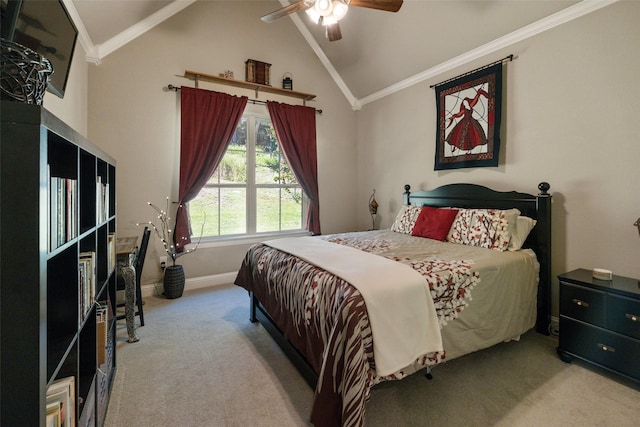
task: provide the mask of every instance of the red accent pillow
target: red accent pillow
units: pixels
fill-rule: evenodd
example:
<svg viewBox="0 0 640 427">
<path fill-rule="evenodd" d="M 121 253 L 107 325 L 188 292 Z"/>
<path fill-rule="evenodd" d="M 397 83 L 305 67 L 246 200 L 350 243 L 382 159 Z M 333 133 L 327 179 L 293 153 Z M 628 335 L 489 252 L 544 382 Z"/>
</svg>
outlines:
<svg viewBox="0 0 640 427">
<path fill-rule="evenodd" d="M 414 236 L 430 238 L 436 240 L 445 241 L 446 239 L 452 224 L 458 212 L 458 209 L 446 209 L 423 206 L 417 219 L 411 234 Z"/>
</svg>

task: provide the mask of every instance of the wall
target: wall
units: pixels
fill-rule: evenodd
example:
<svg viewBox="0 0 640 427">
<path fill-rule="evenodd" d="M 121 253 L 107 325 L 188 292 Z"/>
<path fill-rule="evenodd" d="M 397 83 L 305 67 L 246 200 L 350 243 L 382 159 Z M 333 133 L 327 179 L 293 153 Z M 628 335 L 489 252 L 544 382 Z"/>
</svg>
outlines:
<svg viewBox="0 0 640 427">
<path fill-rule="evenodd" d="M 216 75 L 227 69 L 234 71 L 236 79 L 244 80 L 244 62 L 250 58 L 271 63 L 272 86 L 279 86 L 284 72 L 292 72 L 294 89 L 318 95 L 315 102 L 307 103 L 324 111 L 317 119 L 318 165 L 322 232 L 328 233 L 352 230 L 356 227 L 355 195 L 356 185 L 356 129 L 355 114 L 320 62 L 288 18 L 273 24 L 264 24 L 258 18 L 273 9 L 274 2 L 244 2 L 198 2 L 106 57 L 100 66 L 89 68 L 89 136 L 92 141 L 115 158 L 118 163 L 117 225 L 119 235 L 139 235 L 142 229 L 135 223 L 154 220 L 153 211 L 147 205 L 147 200 L 162 205 L 166 197 L 176 200 L 179 168 L 179 95 L 166 89 L 168 84 L 194 86 L 193 82 L 180 77 L 187 69 Z M 249 245 L 244 244 L 200 249 L 180 259 L 188 278 L 219 274 L 237 271 Z M 143 274 L 143 285 L 162 280 L 158 257 L 164 253 L 158 239 L 152 237 Z M 255 98 L 254 91 L 203 83 L 202 88 Z M 259 99 L 271 99 L 292 104 L 300 104 L 299 100 L 259 94 Z"/>
<path fill-rule="evenodd" d="M 54 93 L 46 92 L 43 101 L 43 106 L 83 136 L 87 137 L 87 128 L 88 82 L 89 65 L 85 60 L 86 53 L 78 41 L 77 43 L 74 52 L 64 97 L 59 99 Z"/>
<path fill-rule="evenodd" d="M 615 274 L 640 277 L 640 239 L 633 223 L 640 215 L 640 129 L 637 119 L 640 108 L 640 56 L 637 49 L 640 36 L 640 2 L 619 2 L 522 42 L 435 80 L 425 82 L 365 106 L 358 116 L 358 206 L 365 206 L 372 188 L 376 189 L 380 227 L 390 227 L 402 201 L 403 186 L 408 183 L 415 189 L 428 189 L 454 182 L 471 182 L 502 190 L 515 190 L 536 194 L 538 182 L 549 181 L 553 197 L 552 275 L 577 268 L 601 267 L 613 270 Z M 517 58 L 506 66 L 501 163 L 499 167 L 434 172 L 435 133 L 435 93 L 429 86 L 493 61 L 512 53 Z M 366 209 L 359 209 L 358 223 L 362 229 L 371 222 Z M 554 279 L 553 302 L 557 314 L 557 280 Z"/>
</svg>

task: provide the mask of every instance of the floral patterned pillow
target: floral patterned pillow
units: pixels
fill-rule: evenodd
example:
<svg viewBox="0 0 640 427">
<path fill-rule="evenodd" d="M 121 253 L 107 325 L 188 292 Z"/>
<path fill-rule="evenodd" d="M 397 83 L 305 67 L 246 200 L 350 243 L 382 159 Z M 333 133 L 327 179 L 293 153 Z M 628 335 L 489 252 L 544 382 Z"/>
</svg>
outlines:
<svg viewBox="0 0 640 427">
<path fill-rule="evenodd" d="M 411 206 L 403 205 L 400 211 L 396 217 L 394 222 L 391 227 L 391 231 L 408 234 L 412 233 L 414 226 L 419 215 L 422 207 L 416 206 Z"/>
<path fill-rule="evenodd" d="M 505 251 L 508 247 L 511 236 L 509 232 L 509 224 L 503 211 L 496 209 L 460 209 L 451 227 L 447 240 L 449 242 L 479 247 L 492 249 L 500 251 Z"/>
</svg>

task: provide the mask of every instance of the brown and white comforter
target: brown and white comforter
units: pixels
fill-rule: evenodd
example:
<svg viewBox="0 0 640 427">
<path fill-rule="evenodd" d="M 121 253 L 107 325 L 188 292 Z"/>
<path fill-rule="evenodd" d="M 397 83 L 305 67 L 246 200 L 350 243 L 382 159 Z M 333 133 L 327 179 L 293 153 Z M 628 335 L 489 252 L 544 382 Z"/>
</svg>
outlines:
<svg viewBox="0 0 640 427">
<path fill-rule="evenodd" d="M 316 426 L 363 426 L 364 411 L 371 387 L 382 381 L 403 378 L 423 368 L 515 337 L 531 328 L 535 322 L 537 272 L 538 265 L 531 251 L 503 252 L 443 242 L 382 230 L 369 232 L 337 234 L 317 237 L 337 244 L 346 245 L 407 264 L 424 276 L 429 286 L 442 332 L 444 351 L 425 354 L 417 358 L 414 363 L 390 375 L 380 376 L 376 373 L 372 334 L 365 302 L 360 292 L 342 279 L 306 261 L 263 244 L 257 244 L 249 248 L 235 283 L 252 292 L 267 310 L 276 324 L 289 340 L 305 357 L 318 376 L 311 421 Z"/>
</svg>

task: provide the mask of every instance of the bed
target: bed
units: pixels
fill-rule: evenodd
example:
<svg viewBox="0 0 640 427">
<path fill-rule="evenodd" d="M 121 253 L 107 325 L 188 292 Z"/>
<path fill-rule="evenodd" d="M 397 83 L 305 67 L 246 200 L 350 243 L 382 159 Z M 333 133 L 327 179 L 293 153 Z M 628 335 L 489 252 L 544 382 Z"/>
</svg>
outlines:
<svg viewBox="0 0 640 427">
<path fill-rule="evenodd" d="M 398 380 L 425 368 L 428 378 L 432 368 L 442 362 L 513 339 L 533 328 L 548 335 L 550 301 L 551 217 L 550 185 L 542 182 L 537 195 L 517 192 L 501 192 L 473 184 L 450 184 L 428 191 L 413 191 L 406 185 L 401 209 L 390 229 L 290 239 L 278 239 L 253 245 L 246 254 L 234 283 L 250 292 L 250 321 L 262 323 L 315 391 L 311 420 L 315 426 L 364 426 L 365 407 L 372 387 L 383 381 Z M 528 222 L 524 233 L 518 233 L 520 221 Z"/>
</svg>

